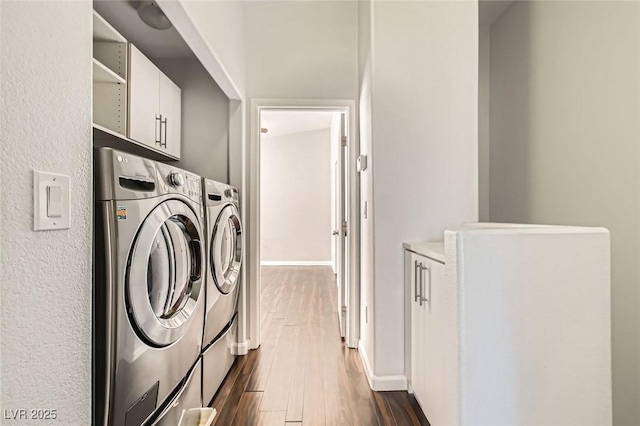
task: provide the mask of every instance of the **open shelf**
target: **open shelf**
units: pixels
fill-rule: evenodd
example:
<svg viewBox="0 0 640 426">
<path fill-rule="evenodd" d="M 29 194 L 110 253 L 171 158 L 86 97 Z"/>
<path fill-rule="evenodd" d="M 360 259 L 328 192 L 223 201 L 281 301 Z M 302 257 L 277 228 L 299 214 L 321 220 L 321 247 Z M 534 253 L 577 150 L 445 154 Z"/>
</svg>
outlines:
<svg viewBox="0 0 640 426">
<path fill-rule="evenodd" d="M 92 60 L 93 74 L 93 122 L 101 128 L 114 134 L 125 135 L 127 131 L 127 58 L 128 44 L 126 39 L 110 24 L 94 10 L 93 15 L 93 56 Z"/>
<path fill-rule="evenodd" d="M 95 11 L 93 11 L 93 41 L 107 42 L 127 43 L 127 40 Z"/>
<path fill-rule="evenodd" d="M 178 158 L 169 155 L 165 152 L 158 150 L 126 137 L 123 135 L 93 122 L 93 133 L 94 147 L 109 147 L 127 152 L 154 160 L 166 161 L 179 160 Z"/>
<path fill-rule="evenodd" d="M 97 83 L 107 83 L 126 84 L 125 79 L 118 75 L 106 66 L 96 59 L 94 57 L 93 62 L 93 81 Z"/>
</svg>

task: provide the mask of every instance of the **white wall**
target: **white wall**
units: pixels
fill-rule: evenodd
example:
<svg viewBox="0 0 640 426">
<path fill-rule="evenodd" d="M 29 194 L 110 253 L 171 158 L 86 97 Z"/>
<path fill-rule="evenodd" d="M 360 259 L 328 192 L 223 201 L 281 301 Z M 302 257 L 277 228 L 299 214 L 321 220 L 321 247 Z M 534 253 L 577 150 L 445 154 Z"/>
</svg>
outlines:
<svg viewBox="0 0 640 426">
<path fill-rule="evenodd" d="M 449 404 L 440 403 L 442 414 L 451 409 L 447 419 L 428 418 L 435 424 L 511 426 L 520 425 L 571 426 L 576 425 L 611 426 L 611 363 L 610 254 L 609 233 L 602 228 L 501 226 L 492 223 L 455 231 L 447 231 L 445 238 L 446 284 L 441 282 L 432 297 L 448 307 L 436 324 L 442 328 L 434 334 L 439 350 L 443 351 L 445 363 L 434 379 L 440 385 L 437 389 L 439 395 L 446 394 Z"/>
<path fill-rule="evenodd" d="M 268 262 L 323 262 L 328 265 L 331 260 L 331 217 L 333 213 L 331 209 L 331 140 L 330 129 L 326 129 L 276 136 L 262 135 L 261 140 L 260 191 L 261 261 Z"/>
<path fill-rule="evenodd" d="M 372 87 L 372 13 L 373 9 L 370 1 L 358 1 L 358 56 L 359 78 L 359 116 L 360 154 L 367 156 L 368 168 L 360 174 L 360 283 L 360 310 L 361 314 L 359 350 L 369 375 L 373 375 L 373 366 L 375 361 L 373 345 L 374 339 L 374 321 L 373 308 L 374 304 L 373 273 L 374 260 L 373 255 L 373 180 L 372 175 L 373 169 L 371 116 L 372 112 L 371 97 Z"/>
<path fill-rule="evenodd" d="M 247 96 L 251 98 L 290 98 L 357 99 L 357 30 L 356 2 L 346 1 L 315 1 L 293 2 L 271 1 L 248 1 L 245 7 L 246 84 Z"/>
<path fill-rule="evenodd" d="M 229 179 L 229 131 L 229 100 L 208 73 L 196 59 L 189 60 L 181 59 L 156 59 L 155 63 L 181 88 L 182 110 L 182 137 L 181 160 L 173 163 L 177 166 L 216 181 L 228 183 Z"/>
<path fill-rule="evenodd" d="M 529 222 L 604 226 L 611 231 L 612 257 L 612 316 L 614 425 L 636 425 L 640 416 L 640 272 L 638 268 L 640 253 L 640 115 L 640 4 L 636 2 L 514 2 L 493 25 L 491 31 L 491 167 L 490 212 L 492 221 Z"/>
<path fill-rule="evenodd" d="M 47 1 L 35 2 L 1 1 L 0 60 L 2 72 L 0 155 L 2 162 L 2 205 L 0 243 L 2 248 L 0 328 L 1 386 L 0 404 L 2 409 L 57 409 L 57 418 L 47 424 L 90 424 L 91 402 L 91 223 L 92 198 L 91 101 L 91 2 Z M 71 226 L 70 230 L 32 232 L 33 203 L 32 174 L 33 169 L 69 174 L 71 179 Z"/>
<path fill-rule="evenodd" d="M 243 96 L 245 92 L 245 62 L 244 53 L 245 49 L 243 25 L 244 21 L 244 12 L 243 1 L 225 0 L 205 1 L 199 0 L 179 0 L 184 9 L 206 43 L 208 48 L 222 66 L 224 72 Z"/>
<path fill-rule="evenodd" d="M 476 1 L 454 2 L 375 2 L 373 6 L 371 116 L 372 183 L 375 205 L 369 207 L 369 214 L 374 213 L 373 272 L 374 320 L 373 353 L 373 373 L 392 387 L 403 387 L 404 360 L 403 337 L 404 311 L 402 242 L 413 240 L 442 240 L 444 229 L 468 221 L 477 221 L 478 214 L 478 6 Z"/>
<path fill-rule="evenodd" d="M 490 215 L 490 107 L 490 25 L 482 25 L 482 21 L 479 30 L 479 52 L 478 105 L 478 152 L 479 166 L 478 170 L 479 174 L 478 178 L 479 182 L 479 221 L 489 221 Z M 481 7 L 484 2 L 480 2 Z"/>
</svg>

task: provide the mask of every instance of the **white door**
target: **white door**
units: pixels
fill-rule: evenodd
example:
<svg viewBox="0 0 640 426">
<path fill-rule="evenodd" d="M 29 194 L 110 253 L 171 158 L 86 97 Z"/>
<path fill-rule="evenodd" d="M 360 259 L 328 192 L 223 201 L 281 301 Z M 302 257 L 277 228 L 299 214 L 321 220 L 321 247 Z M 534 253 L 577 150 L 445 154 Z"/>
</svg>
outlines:
<svg viewBox="0 0 640 426">
<path fill-rule="evenodd" d="M 341 338 L 346 336 L 347 311 L 348 300 L 347 296 L 348 288 L 348 257 L 347 234 L 348 201 L 347 180 L 347 144 L 346 113 L 340 113 L 341 120 L 340 129 L 340 143 L 338 159 L 338 200 L 336 208 L 338 213 L 336 228 L 333 232 L 337 239 L 337 251 L 336 255 L 337 261 L 338 305 L 338 311 Z"/>
<path fill-rule="evenodd" d="M 170 80 L 164 73 L 159 72 L 159 110 L 162 116 L 161 137 L 162 145 L 169 155 L 180 158 L 181 138 L 181 89 Z"/>
<path fill-rule="evenodd" d="M 130 44 L 129 77 L 128 85 L 129 91 L 129 128 L 128 137 L 134 140 L 155 148 L 160 148 L 160 125 L 159 96 L 160 72 L 157 67 L 134 46 Z"/>
</svg>

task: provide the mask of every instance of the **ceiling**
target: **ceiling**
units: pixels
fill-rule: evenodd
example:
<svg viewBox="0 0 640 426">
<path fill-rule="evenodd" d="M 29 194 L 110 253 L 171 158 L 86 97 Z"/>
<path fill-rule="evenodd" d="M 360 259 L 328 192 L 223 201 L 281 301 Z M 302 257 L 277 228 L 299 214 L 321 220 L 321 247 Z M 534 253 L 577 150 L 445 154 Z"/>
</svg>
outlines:
<svg viewBox="0 0 640 426">
<path fill-rule="evenodd" d="M 269 129 L 267 133 L 262 136 L 280 136 L 297 133 L 330 128 L 334 115 L 338 114 L 337 112 L 327 111 L 296 111 L 284 110 L 282 111 L 274 110 L 261 111 L 261 128 Z"/>
<path fill-rule="evenodd" d="M 156 30 L 144 24 L 137 14 L 137 8 L 140 2 L 132 0 L 99 0 L 93 2 L 95 10 L 129 41 L 142 51 L 147 57 L 160 59 L 195 58 L 191 50 L 174 27 L 164 30 Z"/>
</svg>

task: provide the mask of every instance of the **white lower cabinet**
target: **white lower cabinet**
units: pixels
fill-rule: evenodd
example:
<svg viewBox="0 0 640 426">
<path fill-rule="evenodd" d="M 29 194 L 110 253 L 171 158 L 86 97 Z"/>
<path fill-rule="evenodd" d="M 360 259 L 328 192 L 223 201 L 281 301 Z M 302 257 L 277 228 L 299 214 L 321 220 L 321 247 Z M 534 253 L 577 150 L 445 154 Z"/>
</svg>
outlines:
<svg viewBox="0 0 640 426">
<path fill-rule="evenodd" d="M 408 378 L 414 394 L 432 426 L 452 424 L 448 418 L 451 414 L 448 408 L 447 392 L 448 384 L 448 361 L 457 363 L 457 360 L 447 360 L 445 356 L 446 334 L 447 298 L 445 284 L 445 264 L 410 251 L 405 250 L 405 286 L 409 286 L 410 322 L 410 369 L 408 369 Z"/>
<path fill-rule="evenodd" d="M 432 426 L 511 426 L 530 425 L 561 426 L 570 425 L 611 426 L 610 277 L 609 232 L 601 228 L 559 227 L 528 225 L 466 224 L 460 230 L 446 230 L 443 243 L 405 243 L 405 374 L 416 398 Z"/>
</svg>

